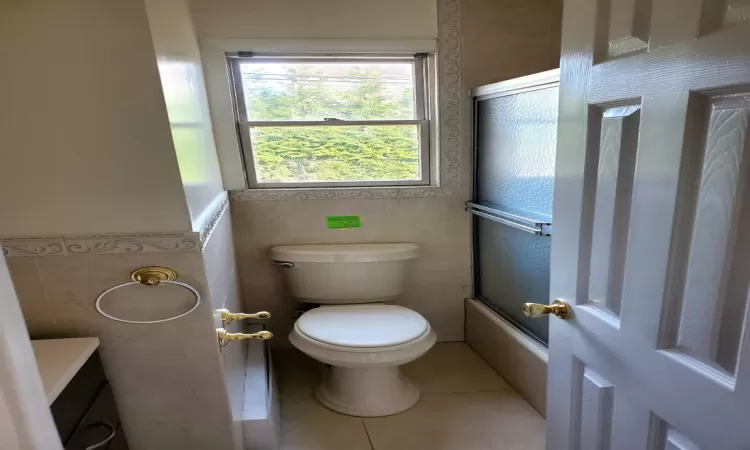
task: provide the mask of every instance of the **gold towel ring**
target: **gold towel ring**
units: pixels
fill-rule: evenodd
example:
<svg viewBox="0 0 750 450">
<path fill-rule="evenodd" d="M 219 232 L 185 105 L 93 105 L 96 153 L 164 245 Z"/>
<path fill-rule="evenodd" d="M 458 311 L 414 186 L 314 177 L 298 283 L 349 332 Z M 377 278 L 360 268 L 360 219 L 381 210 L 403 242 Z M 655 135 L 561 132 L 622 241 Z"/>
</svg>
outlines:
<svg viewBox="0 0 750 450">
<path fill-rule="evenodd" d="M 98 313 L 107 318 L 118 322 L 134 324 L 148 324 L 168 322 L 186 316 L 195 310 L 200 304 L 201 297 L 197 290 L 191 286 L 185 283 L 177 281 L 177 272 L 165 267 L 151 266 L 137 269 L 131 273 L 131 277 L 134 281 L 121 284 L 108 289 L 98 296 L 95 302 L 95 307 Z M 111 315 L 103 311 L 100 303 L 103 297 L 114 290 L 136 284 L 140 284 L 148 286 L 158 286 L 162 284 L 173 284 L 184 288 L 192 292 L 195 297 L 195 304 L 187 311 L 175 316 L 163 319 L 148 321 L 135 321 L 119 318 Z"/>
</svg>

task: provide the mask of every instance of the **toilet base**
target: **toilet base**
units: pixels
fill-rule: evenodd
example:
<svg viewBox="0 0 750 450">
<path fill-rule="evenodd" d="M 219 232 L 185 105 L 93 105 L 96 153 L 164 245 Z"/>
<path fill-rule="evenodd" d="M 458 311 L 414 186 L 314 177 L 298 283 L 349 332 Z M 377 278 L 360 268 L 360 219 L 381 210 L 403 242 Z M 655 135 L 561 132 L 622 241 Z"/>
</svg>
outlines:
<svg viewBox="0 0 750 450">
<path fill-rule="evenodd" d="M 412 382 L 402 375 L 397 366 L 383 366 L 360 368 L 353 368 L 332 366 L 330 373 L 317 388 L 315 394 L 319 402 L 328 409 L 344 414 L 359 417 L 375 417 L 393 415 L 409 409 L 417 403 L 420 397 L 419 389 Z"/>
</svg>

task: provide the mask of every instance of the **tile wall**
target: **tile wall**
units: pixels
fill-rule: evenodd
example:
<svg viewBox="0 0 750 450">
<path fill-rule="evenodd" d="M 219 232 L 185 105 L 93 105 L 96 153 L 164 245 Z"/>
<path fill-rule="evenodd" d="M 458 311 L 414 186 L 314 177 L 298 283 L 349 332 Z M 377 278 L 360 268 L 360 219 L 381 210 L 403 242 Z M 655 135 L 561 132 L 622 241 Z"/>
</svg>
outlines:
<svg viewBox="0 0 750 450">
<path fill-rule="evenodd" d="M 460 4 L 462 40 L 462 77 L 464 84 L 468 89 L 552 69 L 559 67 L 562 12 L 562 0 L 461 0 Z"/>
<path fill-rule="evenodd" d="M 66 256 L 10 256 L 7 261 L 31 338 L 55 338 L 97 336 L 101 341 L 100 351 L 105 371 L 112 385 L 126 434 L 132 449 L 171 448 L 190 450 L 234 448 L 231 426 L 232 422 L 216 339 L 204 263 L 200 250 L 168 252 L 70 255 Z M 112 321 L 98 314 L 94 308 L 94 300 L 106 289 L 129 280 L 130 272 L 140 266 L 159 265 L 172 268 L 178 272 L 180 280 L 193 286 L 205 297 L 198 309 L 184 318 L 160 324 L 129 324 Z M 108 313 L 135 320 L 151 320 L 165 317 L 189 308 L 194 300 L 189 292 L 172 285 L 153 287 L 134 285 L 112 292 L 102 304 Z"/>
<path fill-rule="evenodd" d="M 501 375 L 542 415 L 546 415 L 547 381 L 547 355 L 546 348 L 534 341 L 488 308 L 487 306 L 475 300 L 466 300 L 466 343 Z"/>
<path fill-rule="evenodd" d="M 211 301 L 211 309 L 227 309 L 233 312 L 257 312 L 245 310 L 242 305 L 238 272 L 235 260 L 235 256 L 231 222 L 231 213 L 228 207 L 226 212 L 220 217 L 211 235 L 204 248 L 203 257 L 208 289 Z M 247 366 L 246 362 L 248 346 L 246 341 L 236 341 L 220 350 L 226 390 L 231 408 L 232 420 L 235 431 L 236 447 L 242 449 L 243 435 L 243 416 L 245 381 Z M 233 333 L 242 332 L 244 323 L 236 320 L 228 325 L 227 330 Z M 262 352 L 262 348 L 255 347 Z"/>
<path fill-rule="evenodd" d="M 276 335 L 273 342 L 276 346 L 286 346 L 286 336 L 294 321 L 292 313 L 296 305 L 285 295 L 278 268 L 269 263 L 269 249 L 275 245 L 292 244 L 410 242 L 420 246 L 420 257 L 414 261 L 404 297 L 396 302 L 419 312 L 425 316 L 437 332 L 440 341 L 463 341 L 463 299 L 470 295 L 470 266 L 469 217 L 463 211 L 463 197 L 434 197 L 408 199 L 365 199 L 233 201 L 232 206 L 237 257 L 246 307 L 251 310 L 266 309 L 272 312 L 271 329 Z M 326 228 L 326 218 L 330 215 L 359 215 L 362 219 L 362 227 L 343 230 Z"/>
</svg>

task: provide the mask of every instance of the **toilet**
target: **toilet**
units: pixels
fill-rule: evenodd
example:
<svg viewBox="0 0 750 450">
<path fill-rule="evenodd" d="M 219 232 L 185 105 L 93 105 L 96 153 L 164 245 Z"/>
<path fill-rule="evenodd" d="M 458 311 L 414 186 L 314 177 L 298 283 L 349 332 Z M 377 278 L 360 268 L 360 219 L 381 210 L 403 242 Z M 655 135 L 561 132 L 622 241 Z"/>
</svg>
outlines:
<svg viewBox="0 0 750 450">
<path fill-rule="evenodd" d="M 316 305 L 298 318 L 289 336 L 291 344 L 311 357 L 332 367 L 315 391 L 316 398 L 324 406 L 339 413 L 361 417 L 387 416 L 407 410 L 418 402 L 420 395 L 417 386 L 401 374 L 399 367 L 420 357 L 436 343 L 436 334 L 426 319 L 416 312 L 404 307 L 384 303 L 402 296 L 410 262 L 418 256 L 418 246 L 407 243 L 392 244 L 292 245 L 271 248 L 271 258 L 281 269 L 290 294 L 295 301 Z"/>
</svg>

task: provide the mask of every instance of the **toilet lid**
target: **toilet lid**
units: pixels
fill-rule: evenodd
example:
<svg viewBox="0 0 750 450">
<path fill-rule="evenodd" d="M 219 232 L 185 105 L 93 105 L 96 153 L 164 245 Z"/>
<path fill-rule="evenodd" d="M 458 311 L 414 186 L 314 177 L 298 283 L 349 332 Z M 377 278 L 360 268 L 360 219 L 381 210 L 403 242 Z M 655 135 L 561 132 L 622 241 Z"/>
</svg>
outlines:
<svg viewBox="0 0 750 450">
<path fill-rule="evenodd" d="M 424 334 L 428 330 L 429 324 L 419 313 L 400 306 L 376 304 L 378 305 L 351 305 L 319 307 L 306 312 L 297 321 L 295 327 L 302 333 L 312 339 L 328 344 L 349 347 L 380 347 L 397 345 L 412 341 Z"/>
</svg>

